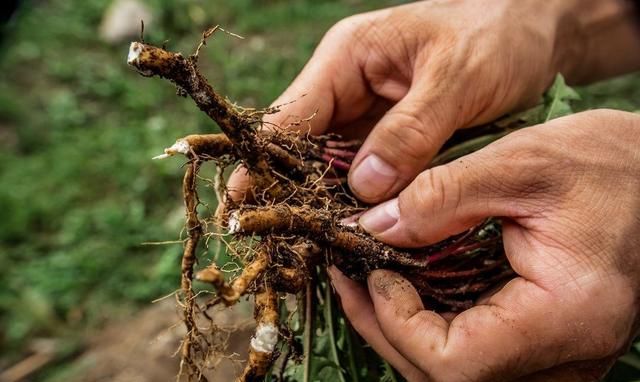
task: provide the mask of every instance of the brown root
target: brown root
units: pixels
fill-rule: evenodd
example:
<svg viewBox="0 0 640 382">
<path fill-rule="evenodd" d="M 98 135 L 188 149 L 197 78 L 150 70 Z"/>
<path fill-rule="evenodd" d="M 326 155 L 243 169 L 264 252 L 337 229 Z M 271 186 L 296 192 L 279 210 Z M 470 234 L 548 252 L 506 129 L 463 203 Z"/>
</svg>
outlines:
<svg viewBox="0 0 640 382">
<path fill-rule="evenodd" d="M 242 272 L 231 284 L 227 284 L 222 273 L 214 263 L 197 273 L 196 280 L 209 283 L 215 287 L 221 300 L 226 306 L 230 306 L 236 303 L 240 297 L 244 295 L 250 285 L 258 279 L 268 266 L 269 262 L 269 256 L 267 252 L 263 250 L 258 252 L 254 259 L 244 267 Z"/>
<path fill-rule="evenodd" d="M 257 323 L 256 333 L 252 339 L 249 349 L 249 358 L 242 376 L 238 378 L 238 382 L 259 382 L 263 380 L 272 364 L 275 354 L 275 347 L 278 341 L 278 324 L 279 320 L 278 311 L 277 297 L 276 293 L 268 283 L 255 295 L 255 304 L 254 313 Z"/>
<path fill-rule="evenodd" d="M 156 75 L 168 79 L 177 85 L 179 94 L 188 94 L 195 102 L 198 107 L 217 123 L 232 144 L 235 154 L 246 162 L 246 167 L 251 171 L 257 186 L 270 190 L 269 194 L 276 195 L 284 192 L 281 185 L 276 181 L 268 164 L 264 152 L 256 149 L 258 146 L 255 130 L 251 122 L 236 111 L 234 107 L 216 93 L 201 73 L 197 70 L 197 55 L 186 58 L 179 53 L 172 53 L 158 47 L 139 42 L 132 42 L 127 62 L 145 76 L 152 76 Z"/>
<path fill-rule="evenodd" d="M 354 280 L 364 280 L 372 270 L 383 268 L 400 272 L 413 284 L 428 306 L 438 310 L 455 311 L 470 308 L 478 296 L 514 275 L 502 248 L 500 221 L 490 219 L 467 231 L 429 247 L 409 250 L 392 247 L 378 241 L 359 227 L 354 216 L 366 209 L 354 197 L 347 184 L 347 173 L 360 145 L 359 141 L 344 141 L 338 135 L 310 136 L 280 129 L 263 130 L 260 116 L 278 111 L 278 107 L 262 110 L 243 109 L 231 104 L 213 90 L 197 67 L 198 53 L 208 37 L 221 28 L 215 27 L 206 31 L 195 53 L 188 57 L 140 42 L 132 42 L 128 62 L 144 76 L 158 76 L 168 79 L 176 85 L 180 95 L 190 96 L 199 108 L 220 126 L 223 134 L 190 135 L 180 139 L 157 159 L 183 153 L 188 160 L 183 186 L 188 237 L 185 244 L 182 262 L 181 295 L 187 334 L 182 345 L 182 370 L 190 380 L 204 380 L 203 369 L 214 343 L 203 338 L 203 333 L 196 325 L 195 316 L 199 312 L 208 317 L 207 310 L 214 306 L 232 306 L 243 296 L 255 296 L 256 333 L 251 342 L 247 364 L 239 381 L 263 381 L 277 356 L 277 346 L 281 337 L 289 340 L 288 353 L 294 346 L 286 320 L 280 327 L 278 299 L 286 294 L 306 295 L 305 322 L 306 342 L 310 341 L 311 303 L 317 284 L 317 271 L 333 263 Z M 215 296 L 202 304 L 197 303 L 192 283 L 198 245 L 203 236 L 211 237 L 206 228 L 216 218 L 199 218 L 197 209 L 199 202 L 196 187 L 198 169 L 206 161 L 214 162 L 220 175 L 226 166 L 242 164 L 252 176 L 251 200 L 228 201 L 225 217 L 232 239 L 228 247 L 244 266 L 240 275 L 228 283 L 222 270 L 214 263 L 197 272 L 195 279 L 214 285 Z M 445 162 L 476 147 L 475 144 L 450 147 L 437 160 Z M 213 183 L 219 198 L 226 193 L 222 174 Z M 309 123 L 308 118 L 293 124 Z"/>
<path fill-rule="evenodd" d="M 200 354 L 198 332 L 195 321 L 195 297 L 192 286 L 193 270 L 195 264 L 197 260 L 196 253 L 196 249 L 199 241 L 202 235 L 202 228 L 197 213 L 198 198 L 196 191 L 196 175 L 199 167 L 199 163 L 193 161 L 187 168 L 183 181 L 183 195 L 185 204 L 188 238 L 185 244 L 183 254 L 181 268 L 181 287 L 183 310 L 183 321 L 187 330 L 187 334 L 182 343 L 181 351 L 182 357 L 180 368 L 181 374 L 186 366 L 189 379 L 202 380 L 202 372 L 195 361 L 197 359 L 196 354 Z"/>
<path fill-rule="evenodd" d="M 286 205 L 274 205 L 276 206 L 248 208 L 232 212 L 230 223 L 232 233 L 265 235 L 270 234 L 293 234 L 312 238 L 319 242 L 351 254 L 348 258 L 353 259 L 356 263 L 344 268 L 352 278 L 363 279 L 373 270 L 383 268 L 390 265 L 409 268 L 422 268 L 428 266 L 428 258 L 419 259 L 407 253 L 399 251 L 387 245 L 382 244 L 358 228 L 343 226 L 336 222 L 335 214 L 325 210 L 316 210 L 305 206 L 299 207 L 293 207 Z M 348 265 L 345 261 L 340 265 Z"/>
</svg>

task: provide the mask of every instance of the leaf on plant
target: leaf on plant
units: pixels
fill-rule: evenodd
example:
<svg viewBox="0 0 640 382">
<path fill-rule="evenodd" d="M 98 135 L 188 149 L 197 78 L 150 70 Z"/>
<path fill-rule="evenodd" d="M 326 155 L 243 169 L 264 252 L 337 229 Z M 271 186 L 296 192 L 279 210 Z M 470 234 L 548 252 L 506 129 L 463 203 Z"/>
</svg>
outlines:
<svg viewBox="0 0 640 382">
<path fill-rule="evenodd" d="M 558 74 L 553 84 L 544 95 L 545 117 L 543 122 L 563 116 L 568 115 L 573 113 L 570 102 L 580 100 L 579 94 L 572 88 L 567 85 L 562 75 Z"/>
<path fill-rule="evenodd" d="M 380 379 L 380 382 L 398 382 L 395 372 L 388 362 L 384 362 L 383 365 L 383 373 Z"/>
</svg>

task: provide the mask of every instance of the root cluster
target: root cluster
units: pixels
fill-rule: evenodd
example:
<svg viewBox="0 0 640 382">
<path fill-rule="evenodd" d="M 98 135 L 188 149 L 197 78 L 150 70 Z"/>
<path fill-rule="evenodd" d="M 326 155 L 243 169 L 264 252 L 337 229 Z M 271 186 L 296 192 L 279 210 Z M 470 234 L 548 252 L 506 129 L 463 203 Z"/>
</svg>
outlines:
<svg viewBox="0 0 640 382">
<path fill-rule="evenodd" d="M 187 235 L 182 262 L 181 300 L 187 333 L 181 347 L 182 371 L 191 380 L 203 380 L 208 357 L 217 351 L 216 345 L 206 338 L 196 323 L 196 315 L 207 316 L 213 307 L 234 305 L 243 296 L 254 295 L 257 330 L 249 346 L 249 357 L 239 381 L 262 381 L 279 355 L 282 343 L 292 342 L 289 328 L 280 318 L 281 297 L 288 293 L 304 296 L 328 264 L 334 264 L 352 279 L 364 280 L 372 270 L 383 268 L 398 271 L 411 281 L 429 306 L 442 311 L 457 311 L 470 307 L 477 296 L 513 274 L 503 254 L 499 220 L 491 219 L 470 230 L 432 246 L 415 250 L 394 248 L 379 242 L 359 228 L 352 217 L 367 208 L 354 198 L 346 183 L 346 176 L 360 143 L 353 141 L 344 141 L 338 135 L 313 136 L 274 126 L 265 129 L 261 120 L 264 114 L 278 112 L 278 107 L 264 110 L 240 109 L 217 94 L 198 70 L 198 52 L 216 28 L 206 31 L 196 52 L 188 57 L 142 42 L 132 42 L 127 62 L 144 76 L 158 76 L 173 82 L 182 96 L 187 96 L 222 129 L 220 134 L 190 135 L 180 139 L 157 158 L 183 154 L 187 160 L 183 186 Z M 218 222 L 216 217 L 199 216 L 199 201 L 196 185 L 200 168 L 206 163 L 212 163 L 222 175 L 225 167 L 243 165 L 253 179 L 246 198 L 239 202 L 227 198 L 222 224 L 231 239 L 228 250 L 243 263 L 242 271 L 232 280 L 214 263 L 195 271 L 198 262 L 197 251 L 208 238 L 224 239 L 211 226 Z M 216 292 L 206 301 L 198 300 L 192 284 L 194 280 L 211 284 Z M 224 198 L 227 192 L 222 178 L 215 191 Z"/>
</svg>

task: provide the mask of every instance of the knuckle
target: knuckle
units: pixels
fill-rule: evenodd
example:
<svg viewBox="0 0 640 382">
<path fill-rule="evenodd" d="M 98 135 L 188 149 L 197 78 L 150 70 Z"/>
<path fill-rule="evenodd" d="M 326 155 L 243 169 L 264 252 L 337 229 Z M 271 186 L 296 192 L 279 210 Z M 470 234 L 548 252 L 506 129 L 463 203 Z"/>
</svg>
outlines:
<svg viewBox="0 0 640 382">
<path fill-rule="evenodd" d="M 532 128 L 532 129 L 519 130 L 510 134 L 506 137 L 496 142 L 496 146 L 501 149 L 496 153 L 505 159 L 514 159 L 534 157 L 544 156 L 548 156 L 549 146 L 549 140 L 554 138 L 543 129 Z"/>
<path fill-rule="evenodd" d="M 638 114 L 625 111 L 604 108 L 602 109 L 593 109 L 562 117 L 552 120 L 543 125 L 550 131 L 560 129 L 564 129 L 579 137 L 587 139 L 592 134 L 594 129 L 600 133 L 605 126 L 608 132 L 615 129 L 622 131 L 633 125 L 637 125 L 640 118 Z"/>
<path fill-rule="evenodd" d="M 431 159 L 430 156 L 439 146 L 435 136 L 437 135 L 435 129 L 430 130 L 424 121 L 412 112 L 406 111 L 392 111 L 386 116 L 394 122 L 381 125 L 380 140 L 388 150 L 392 150 L 391 156 L 395 157 L 396 162 L 402 158 L 402 162 L 407 163 L 407 159 L 414 163 L 419 163 L 424 166 Z M 390 141 L 394 143 L 389 144 Z"/>
<path fill-rule="evenodd" d="M 365 24 L 367 23 L 368 16 L 362 14 L 357 14 L 345 18 L 339 21 L 330 28 L 325 35 L 325 39 L 329 39 L 337 37 L 342 38 L 346 36 L 351 36 Z"/>
<path fill-rule="evenodd" d="M 323 54 L 331 60 L 335 60 L 339 57 L 357 57 L 361 51 L 369 49 L 372 37 L 376 35 L 376 19 L 370 15 L 366 14 L 358 14 L 342 19 L 335 24 L 326 32 L 314 54 Z"/>
<path fill-rule="evenodd" d="M 630 129 L 636 129 L 640 128 L 640 116 L 636 113 L 618 110 L 608 109 L 596 109 L 576 114 L 574 115 L 585 120 L 581 123 L 599 131 L 606 127 L 607 131 L 620 134 L 621 135 L 627 135 Z"/>
<path fill-rule="evenodd" d="M 399 199 L 399 205 L 402 217 L 413 222 L 419 223 L 427 218 L 445 210 L 447 211 L 456 210 L 459 204 L 461 192 L 459 183 L 450 171 L 446 166 L 440 166 L 426 171 L 418 175 L 414 181 L 408 188 L 401 192 Z M 410 224 L 406 226 L 406 233 L 408 240 L 412 243 L 423 243 L 425 239 L 423 230 L 424 224 Z"/>
<path fill-rule="evenodd" d="M 453 204 L 457 203 L 457 198 L 451 198 L 458 193 L 456 192 L 451 193 L 452 190 L 458 188 L 447 166 L 441 166 L 429 170 L 422 173 L 416 180 L 417 186 L 415 190 L 418 205 L 429 208 L 430 212 L 444 209 Z"/>
<path fill-rule="evenodd" d="M 596 121 L 610 121 L 612 118 L 617 119 L 625 119 L 629 116 L 633 116 L 634 114 L 618 110 L 602 108 L 600 109 L 596 109 L 585 111 L 581 113 L 574 114 L 573 117 L 581 119 L 581 118 L 590 119 Z"/>
<path fill-rule="evenodd" d="M 564 167 L 571 167 L 566 158 L 560 158 L 558 154 L 565 151 L 561 148 L 563 144 L 544 131 L 532 129 L 531 131 L 519 131 L 502 140 L 497 142 L 492 153 L 491 163 L 495 164 L 490 171 L 483 171 L 488 179 L 475 179 L 475 185 L 479 193 L 487 195 L 494 195 L 499 198 L 522 199 L 532 203 L 531 207 L 537 205 L 536 201 L 543 197 L 548 197 L 560 189 L 560 184 L 567 181 L 566 175 L 571 171 Z"/>
</svg>

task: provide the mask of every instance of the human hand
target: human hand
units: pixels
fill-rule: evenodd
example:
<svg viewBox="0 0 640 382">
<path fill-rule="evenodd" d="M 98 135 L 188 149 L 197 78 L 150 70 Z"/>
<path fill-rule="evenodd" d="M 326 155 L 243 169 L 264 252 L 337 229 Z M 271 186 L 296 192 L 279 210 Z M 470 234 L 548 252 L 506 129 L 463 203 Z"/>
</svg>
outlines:
<svg viewBox="0 0 640 382">
<path fill-rule="evenodd" d="M 640 281 L 640 116 L 619 111 L 597 110 L 558 119 L 513 133 L 477 152 L 445 165 L 426 170 L 395 198 L 365 213 L 360 219 L 361 226 L 382 241 L 398 247 L 416 247 L 430 244 L 467 229 L 489 216 L 504 217 L 503 236 L 506 256 L 518 276 L 495 293 L 480 298 L 476 306 L 457 315 L 450 313 L 442 316 L 424 307 L 415 289 L 398 274 L 382 270 L 373 272 L 368 279 L 368 291 L 332 268 L 332 282 L 341 297 L 343 309 L 357 331 L 410 381 L 445 381 L 552 380 L 571 381 L 598 380 L 627 346 L 638 329 L 638 295 Z"/>
<path fill-rule="evenodd" d="M 283 104 L 295 100 L 279 113 L 265 116 L 265 124 L 283 126 L 317 112 L 310 124 L 312 134 L 334 131 L 348 137 L 367 138 L 354 161 L 349 177 L 351 189 L 361 200 L 372 203 L 383 201 L 395 195 L 425 168 L 446 139 L 457 129 L 491 121 L 505 113 L 535 102 L 557 73 L 562 72 L 570 79 L 586 80 L 585 71 L 597 77 L 625 69 L 631 65 L 607 50 L 610 46 L 614 52 L 618 42 L 627 42 L 618 29 L 628 28 L 621 0 L 551 0 L 544 3 L 530 0 L 458 1 L 445 0 L 420 2 L 349 17 L 336 24 L 324 37 L 309 62 L 291 85 L 273 104 Z M 231 196 L 238 199 L 247 185 L 247 179 L 239 170 L 229 182 Z M 588 50 L 592 35 L 611 41 Z M 623 57 L 633 57 L 633 45 L 629 43 Z M 606 53 L 606 60 L 598 59 Z"/>
</svg>

